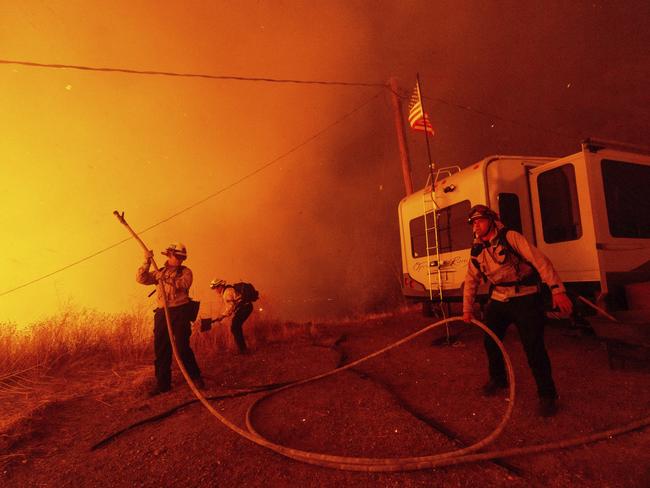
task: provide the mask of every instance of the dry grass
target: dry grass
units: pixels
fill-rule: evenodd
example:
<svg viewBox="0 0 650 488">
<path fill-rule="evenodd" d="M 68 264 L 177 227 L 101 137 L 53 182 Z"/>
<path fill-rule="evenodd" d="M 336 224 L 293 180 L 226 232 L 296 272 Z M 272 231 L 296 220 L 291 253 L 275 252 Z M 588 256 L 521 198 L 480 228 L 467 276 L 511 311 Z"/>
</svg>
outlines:
<svg viewBox="0 0 650 488">
<path fill-rule="evenodd" d="M 13 324 L 0 324 L 0 396 L 28 393 L 35 388 L 34 381 L 38 381 L 46 376 L 59 377 L 71 370 L 80 371 L 148 363 L 153 359 L 153 318 L 151 312 L 147 310 L 118 314 L 108 314 L 69 306 L 66 310 L 48 319 L 33 324 L 24 330 Z M 362 319 L 376 318 L 386 314 L 376 314 L 353 317 L 319 323 L 300 323 L 270 318 L 255 310 L 243 326 L 248 346 L 254 350 L 265 344 L 303 339 L 319 343 L 323 338 L 323 330 L 337 322 L 343 324 Z M 235 351 L 236 347 L 230 329 L 230 320 L 213 325 L 212 330 L 206 333 L 199 332 L 197 320 L 192 338 L 192 346 L 198 356 L 211 356 L 228 351 Z"/>
<path fill-rule="evenodd" d="M 125 364 L 149 362 L 152 358 L 152 345 L 153 317 L 149 311 L 119 314 L 108 314 L 95 311 L 69 307 L 58 315 L 33 324 L 27 328 L 20 328 L 12 323 L 0 325 L 0 393 L 24 393 L 28 391 L 34 378 L 50 375 L 55 376 L 73 367 L 77 370 L 109 365 L 113 367 Z M 254 349 L 266 343 L 287 341 L 297 337 L 309 337 L 316 329 L 310 323 L 304 324 L 264 318 L 253 313 L 243 327 L 248 345 Z M 236 349 L 228 321 L 214 326 L 209 333 L 199 333 L 197 321 L 192 340 L 193 349 L 200 355 L 207 355 Z"/>
<path fill-rule="evenodd" d="M 30 383 L 34 378 L 48 374 L 54 374 L 69 366 L 86 366 L 109 362 L 111 364 L 140 361 L 146 358 L 150 348 L 151 327 L 148 318 L 141 313 L 123 314 L 105 314 L 94 311 L 69 308 L 56 316 L 33 324 L 27 328 L 20 328 L 14 324 L 0 324 L 0 349 L 3 353 L 0 357 L 0 393 L 23 393 L 30 388 Z"/>
</svg>

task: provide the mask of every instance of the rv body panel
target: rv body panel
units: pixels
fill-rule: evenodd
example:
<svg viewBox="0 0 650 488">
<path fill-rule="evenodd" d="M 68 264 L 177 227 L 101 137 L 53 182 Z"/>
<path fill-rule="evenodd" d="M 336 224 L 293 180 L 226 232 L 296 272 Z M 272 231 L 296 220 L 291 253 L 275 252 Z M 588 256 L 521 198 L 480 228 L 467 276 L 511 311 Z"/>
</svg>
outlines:
<svg viewBox="0 0 650 488">
<path fill-rule="evenodd" d="M 398 208 L 402 246 L 403 292 L 408 297 L 430 299 L 431 293 L 430 281 L 434 283 L 433 288 L 437 291 L 437 273 L 440 268 L 444 291 L 457 291 L 463 281 L 468 259 L 465 245 L 457 250 L 451 249 L 444 251 L 444 242 L 440 249 L 440 263 L 432 256 L 428 257 L 425 242 L 425 195 L 431 192 L 431 185 L 410 195 L 401 200 Z M 464 209 L 466 214 L 470 208 L 469 195 L 476 195 L 480 198 L 485 198 L 485 186 L 483 174 L 484 161 L 435 182 L 435 201 L 439 209 L 454 209 L 454 228 L 456 224 L 456 219 L 462 215 Z M 429 240 L 433 240 L 431 234 Z"/>
<path fill-rule="evenodd" d="M 484 203 L 499 213 L 506 226 L 521 233 L 534 243 L 534 225 L 532 217 L 529 183 L 527 177 L 529 170 L 552 160 L 551 158 L 532 158 L 499 156 L 488 159 L 485 169 L 486 194 L 488 195 L 488 200 L 474 203 Z"/>
<path fill-rule="evenodd" d="M 556 160 L 531 170 L 530 175 L 530 182 L 533 217 L 535 229 L 535 244 L 553 263 L 564 282 L 588 282 L 600 280 L 599 266 L 592 206 L 593 199 L 589 185 L 586 161 L 583 153 L 578 153 Z"/>
<path fill-rule="evenodd" d="M 617 143 L 585 141 L 581 152 L 558 159 L 537 157 L 491 156 L 435 183 L 435 196 L 441 241 L 439 261 L 435 254 L 428 257 L 424 241 L 425 229 L 431 225 L 424 217 L 424 197 L 429 187 L 406 197 L 399 204 L 403 275 L 402 289 L 406 297 L 417 299 L 438 299 L 438 268 L 441 276 L 444 300 L 460 300 L 471 244 L 471 230 L 466 223 L 467 213 L 474 204 L 486 204 L 498 212 L 507 227 L 517 229 L 550 258 L 568 288 L 618 296 L 613 305 L 624 308 L 624 284 L 650 280 L 650 151 Z M 478 292 L 485 292 L 488 287 L 484 286 Z"/>
<path fill-rule="evenodd" d="M 556 264 L 557 269 L 564 281 L 571 283 L 593 282 L 595 291 L 605 297 L 607 305 L 612 309 L 626 308 L 625 285 L 637 282 L 650 280 L 650 178 L 650 151 L 616 143 L 599 143 L 595 141 L 583 143 L 582 152 L 552 163 L 558 169 L 563 162 L 570 162 L 576 166 L 576 189 L 578 198 L 573 200 L 579 205 L 579 212 L 572 211 L 581 218 L 577 223 L 584 234 L 577 239 L 551 243 L 538 232 L 539 246 Z M 545 215 L 543 207 L 540 212 L 535 211 L 535 218 L 538 222 L 544 220 Z M 544 195 L 533 187 L 533 198 L 539 201 Z M 547 172 L 547 167 L 538 169 L 539 173 Z"/>
<path fill-rule="evenodd" d="M 583 150 L 590 173 L 590 185 L 594 190 L 593 195 L 604 195 L 594 200 L 593 205 L 596 224 L 596 244 L 601 272 L 601 280 L 607 287 L 607 275 L 614 273 L 629 272 L 633 281 L 650 280 L 650 269 L 642 270 L 650 264 L 650 198 L 650 153 L 636 153 L 614 148 L 605 148 L 594 152 L 587 144 Z M 635 204 L 617 202 L 616 192 L 623 188 L 628 198 L 634 199 Z M 642 229 L 629 228 L 628 219 L 646 227 Z M 633 276 L 637 272 L 646 276 Z M 625 205 L 631 205 L 626 212 Z M 621 217 L 627 221 L 621 224 Z"/>
</svg>

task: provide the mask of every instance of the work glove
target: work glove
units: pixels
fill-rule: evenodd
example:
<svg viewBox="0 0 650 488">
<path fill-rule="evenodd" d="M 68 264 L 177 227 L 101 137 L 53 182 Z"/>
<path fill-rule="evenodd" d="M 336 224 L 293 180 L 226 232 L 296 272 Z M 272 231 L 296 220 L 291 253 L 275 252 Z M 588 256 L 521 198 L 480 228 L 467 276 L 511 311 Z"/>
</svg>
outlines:
<svg viewBox="0 0 650 488">
<path fill-rule="evenodd" d="M 571 315 L 573 309 L 573 305 L 570 299 L 566 293 L 558 293 L 552 295 L 553 309 L 555 310 L 559 310 L 561 317 L 567 317 Z"/>
<path fill-rule="evenodd" d="M 144 257 L 145 261 L 144 264 L 146 265 L 150 265 L 153 258 L 153 254 L 154 254 L 152 250 L 145 250 L 144 253 Z"/>
</svg>

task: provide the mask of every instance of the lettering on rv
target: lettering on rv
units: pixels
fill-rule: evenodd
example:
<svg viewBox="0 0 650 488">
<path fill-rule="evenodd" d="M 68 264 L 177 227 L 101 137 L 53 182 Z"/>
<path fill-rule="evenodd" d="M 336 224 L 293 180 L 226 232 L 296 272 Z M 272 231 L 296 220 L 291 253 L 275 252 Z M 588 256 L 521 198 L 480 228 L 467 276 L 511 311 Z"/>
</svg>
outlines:
<svg viewBox="0 0 650 488">
<path fill-rule="evenodd" d="M 453 267 L 460 265 L 467 264 L 469 258 L 462 256 L 456 256 L 449 260 L 442 261 L 440 268 L 444 268 Z M 427 262 L 420 261 L 414 264 L 414 271 L 421 271 L 426 270 L 427 266 Z M 437 261 L 433 260 L 430 264 L 431 268 L 437 266 Z"/>
</svg>

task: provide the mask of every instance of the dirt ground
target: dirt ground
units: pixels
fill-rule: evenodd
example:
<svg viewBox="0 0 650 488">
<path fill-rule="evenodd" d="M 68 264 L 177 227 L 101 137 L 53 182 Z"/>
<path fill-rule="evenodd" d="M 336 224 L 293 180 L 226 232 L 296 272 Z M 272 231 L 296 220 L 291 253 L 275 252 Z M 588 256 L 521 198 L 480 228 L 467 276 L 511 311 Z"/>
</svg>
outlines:
<svg viewBox="0 0 650 488">
<path fill-rule="evenodd" d="M 10 487 L 117 486 L 155 487 L 242 486 L 384 486 L 643 487 L 650 486 L 650 429 L 642 429 L 599 442 L 532 455 L 416 471 L 388 473 L 371 473 L 335 470 L 294 461 L 250 442 L 222 425 L 200 404 L 193 402 L 163 418 L 135 426 L 93 451 L 91 447 L 114 432 L 194 399 L 176 371 L 172 392 L 149 399 L 146 394 L 152 375 L 152 365 L 94 368 L 39 382 L 30 396 L 0 398 L 0 485 Z M 452 327 L 453 345 L 437 340 L 445 332 L 438 329 L 343 373 L 278 393 L 259 403 L 252 418 L 257 431 L 274 442 L 299 449 L 346 456 L 381 457 L 410 457 L 444 452 L 478 441 L 494 429 L 505 412 L 506 397 L 482 398 L 479 391 L 487 376 L 481 332 L 465 325 Z M 629 362 L 611 370 L 605 346 L 598 338 L 557 326 L 548 326 L 547 343 L 560 396 L 560 410 L 555 418 L 539 418 L 534 384 L 514 328 L 510 329 L 505 343 L 515 369 L 517 393 L 513 415 L 501 436 L 484 450 L 499 450 L 567 439 L 618 426 L 650 415 L 650 369 Z M 206 396 L 215 396 L 256 386 L 305 378 L 363 357 L 432 322 L 415 311 L 357 321 L 311 325 L 302 339 L 259 346 L 250 356 L 198 357 L 207 379 Z M 258 394 L 213 402 L 219 412 L 245 429 L 244 414 Z"/>
</svg>

